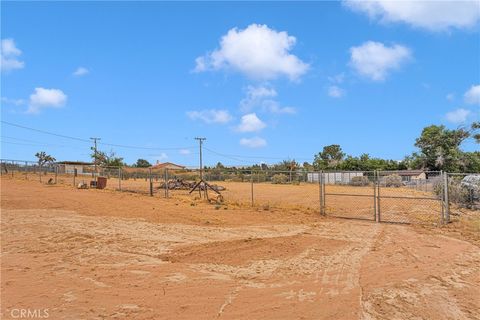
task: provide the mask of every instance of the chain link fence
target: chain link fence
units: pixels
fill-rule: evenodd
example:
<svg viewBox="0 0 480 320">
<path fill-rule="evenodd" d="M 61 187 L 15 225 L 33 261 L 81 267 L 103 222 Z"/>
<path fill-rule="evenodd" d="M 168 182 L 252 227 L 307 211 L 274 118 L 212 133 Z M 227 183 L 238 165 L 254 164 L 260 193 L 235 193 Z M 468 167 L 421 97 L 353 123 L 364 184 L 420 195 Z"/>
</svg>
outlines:
<svg viewBox="0 0 480 320">
<path fill-rule="evenodd" d="M 261 210 L 298 210 L 335 217 L 367 220 L 380 222 L 418 224 L 439 224 L 449 222 L 450 216 L 458 214 L 458 208 L 468 208 L 472 210 L 480 210 L 480 174 L 457 174 L 434 171 L 411 170 L 407 171 L 360 171 L 312 172 L 304 170 L 281 171 L 265 170 L 249 170 L 226 168 L 219 168 L 202 170 L 194 169 L 146 168 L 124 167 L 96 167 L 88 163 L 69 162 L 40 165 L 36 162 L 9 160 L 1 160 L 1 170 L 2 178 L 14 178 L 38 181 L 42 183 L 70 185 L 76 188 L 94 188 L 143 194 L 158 197 L 180 199 L 190 202 L 207 197 L 210 202 L 220 205 L 244 207 L 249 206 Z"/>
</svg>

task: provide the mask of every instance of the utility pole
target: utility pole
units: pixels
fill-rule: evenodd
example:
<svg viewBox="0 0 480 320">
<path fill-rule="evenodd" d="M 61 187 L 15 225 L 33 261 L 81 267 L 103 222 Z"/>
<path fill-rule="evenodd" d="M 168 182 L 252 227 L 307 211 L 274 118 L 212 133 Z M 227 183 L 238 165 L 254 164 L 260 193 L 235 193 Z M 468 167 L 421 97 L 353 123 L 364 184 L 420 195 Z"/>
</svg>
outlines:
<svg viewBox="0 0 480 320">
<path fill-rule="evenodd" d="M 95 184 L 97 181 L 97 140 L 101 140 L 101 138 L 95 137 L 91 137 L 90 139 L 94 141 L 94 168 L 95 174 L 94 178 Z"/>
<path fill-rule="evenodd" d="M 203 166 L 202 149 L 202 145 L 206 138 L 202 137 L 194 137 L 196 138 L 194 139 L 199 141 L 199 145 L 200 175 L 200 179 L 192 188 L 189 193 L 191 194 L 194 191 L 198 188 L 200 195 L 201 199 L 202 187 L 205 195 L 205 198 L 208 199 L 208 193 L 207 188 L 209 188 L 214 192 L 218 194 L 220 194 L 220 192 L 214 188 L 205 181 L 203 179 Z"/>
<path fill-rule="evenodd" d="M 196 138 L 194 139 L 199 141 L 199 152 L 200 170 L 200 181 L 204 180 L 203 179 L 203 171 L 202 154 L 202 145 L 204 140 L 205 142 L 206 138 L 202 137 L 194 137 Z"/>
</svg>

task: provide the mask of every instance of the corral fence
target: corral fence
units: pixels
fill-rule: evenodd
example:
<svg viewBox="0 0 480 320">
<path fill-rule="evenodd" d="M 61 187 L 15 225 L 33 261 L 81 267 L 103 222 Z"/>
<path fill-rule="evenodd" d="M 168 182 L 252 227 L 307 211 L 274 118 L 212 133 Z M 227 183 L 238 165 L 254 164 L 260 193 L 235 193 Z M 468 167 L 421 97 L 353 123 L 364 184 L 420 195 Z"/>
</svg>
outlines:
<svg viewBox="0 0 480 320">
<path fill-rule="evenodd" d="M 193 192 L 192 188 L 202 177 L 214 189 L 220 192 L 226 206 L 251 206 L 261 210 L 287 209 L 292 212 L 303 211 L 341 218 L 367 220 L 379 222 L 426 224 L 441 224 L 451 222 L 451 214 L 461 208 L 480 210 L 480 173 L 449 173 L 438 171 L 422 171 L 418 170 L 402 171 L 318 171 L 294 170 L 290 171 L 252 170 L 225 168 L 206 169 L 201 172 L 197 169 L 146 168 L 126 167 L 107 167 L 78 163 L 56 163 L 41 165 L 32 161 L 1 160 L 1 174 L 5 177 L 13 177 L 39 181 L 46 184 L 63 184 L 78 187 L 100 187 L 114 191 L 131 192 L 153 196 L 194 201 L 206 194 L 201 188 Z M 214 199 L 215 192 L 209 191 Z"/>
</svg>

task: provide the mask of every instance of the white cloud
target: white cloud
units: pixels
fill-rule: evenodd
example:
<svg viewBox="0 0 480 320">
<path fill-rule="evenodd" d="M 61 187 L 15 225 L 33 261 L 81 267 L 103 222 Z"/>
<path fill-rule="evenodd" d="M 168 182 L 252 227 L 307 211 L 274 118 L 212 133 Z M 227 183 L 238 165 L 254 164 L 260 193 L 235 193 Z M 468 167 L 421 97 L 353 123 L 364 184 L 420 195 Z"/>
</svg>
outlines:
<svg viewBox="0 0 480 320">
<path fill-rule="evenodd" d="M 346 91 L 337 86 L 333 85 L 328 88 L 328 95 L 331 97 L 336 98 L 340 98 L 344 96 Z"/>
<path fill-rule="evenodd" d="M 258 137 L 254 137 L 252 138 L 244 138 L 240 139 L 240 145 L 251 148 L 256 148 L 265 147 L 267 144 L 266 140 L 262 138 Z"/>
<path fill-rule="evenodd" d="M 343 82 L 345 78 L 345 74 L 343 72 L 338 74 L 337 74 L 333 76 L 329 76 L 328 79 L 330 82 L 339 84 Z"/>
<path fill-rule="evenodd" d="M 0 67 L 2 72 L 7 72 L 12 70 L 24 68 L 25 64 L 24 62 L 19 60 L 18 57 L 23 53 L 17 48 L 13 39 L 1 39 L 0 62 Z"/>
<path fill-rule="evenodd" d="M 154 160 L 158 163 L 163 161 L 167 159 L 168 159 L 168 155 L 166 153 L 162 152 L 161 154 L 155 156 Z"/>
<path fill-rule="evenodd" d="M 290 53 L 296 42 L 296 38 L 284 31 L 278 32 L 265 25 L 251 24 L 245 29 L 234 28 L 229 30 L 227 34 L 222 37 L 220 43 L 220 47 L 212 52 L 200 57 L 196 59 L 196 66 L 194 71 L 199 72 L 210 70 L 231 69 L 242 73 L 251 78 L 262 80 L 268 80 L 277 78 L 280 76 L 286 76 L 292 80 L 297 80 L 308 71 L 309 65 L 300 60 L 298 57 Z"/>
<path fill-rule="evenodd" d="M 390 47 L 386 46 L 382 43 L 378 42 L 368 41 L 357 47 L 351 47 L 350 50 L 351 55 L 350 64 L 358 73 L 375 81 L 384 81 L 390 71 L 398 69 L 407 61 L 411 58 L 411 51 L 406 47 L 396 44 Z"/>
<path fill-rule="evenodd" d="M 30 95 L 29 106 L 27 113 L 39 113 L 42 108 L 60 108 L 64 106 L 67 100 L 67 96 L 60 89 L 56 89 L 35 88 L 35 92 Z"/>
<path fill-rule="evenodd" d="M 251 113 L 243 116 L 242 115 L 241 122 L 237 129 L 241 132 L 252 132 L 259 131 L 265 128 L 267 126 L 266 125 L 263 121 L 259 119 L 255 113 Z"/>
<path fill-rule="evenodd" d="M 457 124 L 465 123 L 468 117 L 471 113 L 471 112 L 472 111 L 461 108 L 458 109 L 450 112 L 448 112 L 445 116 L 446 120 L 452 123 Z"/>
<path fill-rule="evenodd" d="M 25 100 L 21 99 L 12 99 L 5 97 L 1 97 L 1 102 L 6 105 L 10 105 L 19 106 L 23 105 L 27 102 Z"/>
<path fill-rule="evenodd" d="M 262 106 L 263 110 L 276 114 L 295 114 L 297 110 L 293 107 L 286 106 L 284 107 L 280 106 L 280 105 L 277 101 L 273 100 L 267 100 L 263 101 Z"/>
<path fill-rule="evenodd" d="M 296 112 L 295 108 L 291 107 L 282 107 L 274 98 L 278 95 L 275 89 L 271 87 L 265 86 L 259 85 L 261 86 L 248 86 L 246 90 L 246 97 L 240 101 L 240 110 L 243 112 L 249 112 L 256 108 L 259 108 L 263 111 L 279 114 L 292 114 Z"/>
<path fill-rule="evenodd" d="M 187 114 L 188 117 L 193 120 L 200 120 L 206 123 L 210 124 L 215 123 L 224 124 L 229 122 L 232 120 L 232 116 L 230 114 L 227 110 L 223 110 L 209 109 L 210 110 L 192 111 L 188 111 Z"/>
<path fill-rule="evenodd" d="M 87 68 L 83 67 L 78 67 L 73 73 L 73 75 L 78 77 L 81 76 L 86 75 L 90 72 L 89 71 Z"/>
<path fill-rule="evenodd" d="M 464 94 L 464 99 L 466 103 L 471 104 L 480 104 L 480 85 L 472 85 L 470 89 Z"/>
<path fill-rule="evenodd" d="M 455 99 L 455 95 L 454 93 L 450 93 L 446 95 L 446 99 L 451 102 Z"/>
<path fill-rule="evenodd" d="M 480 1 L 429 1 L 425 0 L 421 1 L 402 1 L 380 0 L 361 1 L 355 0 L 344 0 L 343 4 L 355 11 L 367 14 L 372 19 L 378 20 L 383 23 L 400 22 L 416 27 L 426 29 L 432 31 L 442 31 L 454 28 L 472 28 L 477 25 L 480 18 Z"/>
<path fill-rule="evenodd" d="M 187 155 L 191 154 L 191 151 L 188 149 L 183 149 L 179 150 L 179 153 L 182 155 Z"/>
</svg>

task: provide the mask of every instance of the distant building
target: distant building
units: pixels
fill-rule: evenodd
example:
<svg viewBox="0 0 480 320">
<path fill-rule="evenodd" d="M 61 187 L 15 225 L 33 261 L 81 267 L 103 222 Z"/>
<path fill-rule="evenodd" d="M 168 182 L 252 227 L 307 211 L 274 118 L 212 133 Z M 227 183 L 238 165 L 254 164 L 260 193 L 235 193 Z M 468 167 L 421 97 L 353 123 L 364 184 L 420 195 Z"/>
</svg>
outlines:
<svg viewBox="0 0 480 320">
<path fill-rule="evenodd" d="M 179 170 L 183 170 L 187 167 L 169 162 L 160 163 L 158 160 L 157 163 L 155 165 L 151 166 L 151 169 L 164 169 Z"/>
<path fill-rule="evenodd" d="M 401 177 L 403 182 L 408 182 L 414 180 L 426 180 L 427 178 L 426 173 L 422 170 L 406 170 L 402 171 L 398 171 L 394 173 L 397 174 Z"/>
<path fill-rule="evenodd" d="M 323 175 L 323 182 L 326 184 L 348 184 L 350 183 L 352 178 L 355 177 L 360 177 L 364 176 L 363 172 L 324 172 Z M 320 174 L 321 173 L 307 173 L 307 181 L 310 182 L 319 182 Z"/>
<path fill-rule="evenodd" d="M 89 162 L 73 161 L 63 161 L 61 162 L 57 162 L 56 164 L 60 165 L 59 168 L 59 174 L 74 174 L 76 169 L 77 174 L 81 175 L 82 174 L 86 173 L 84 169 L 84 166 L 90 167 L 94 164 Z"/>
</svg>

